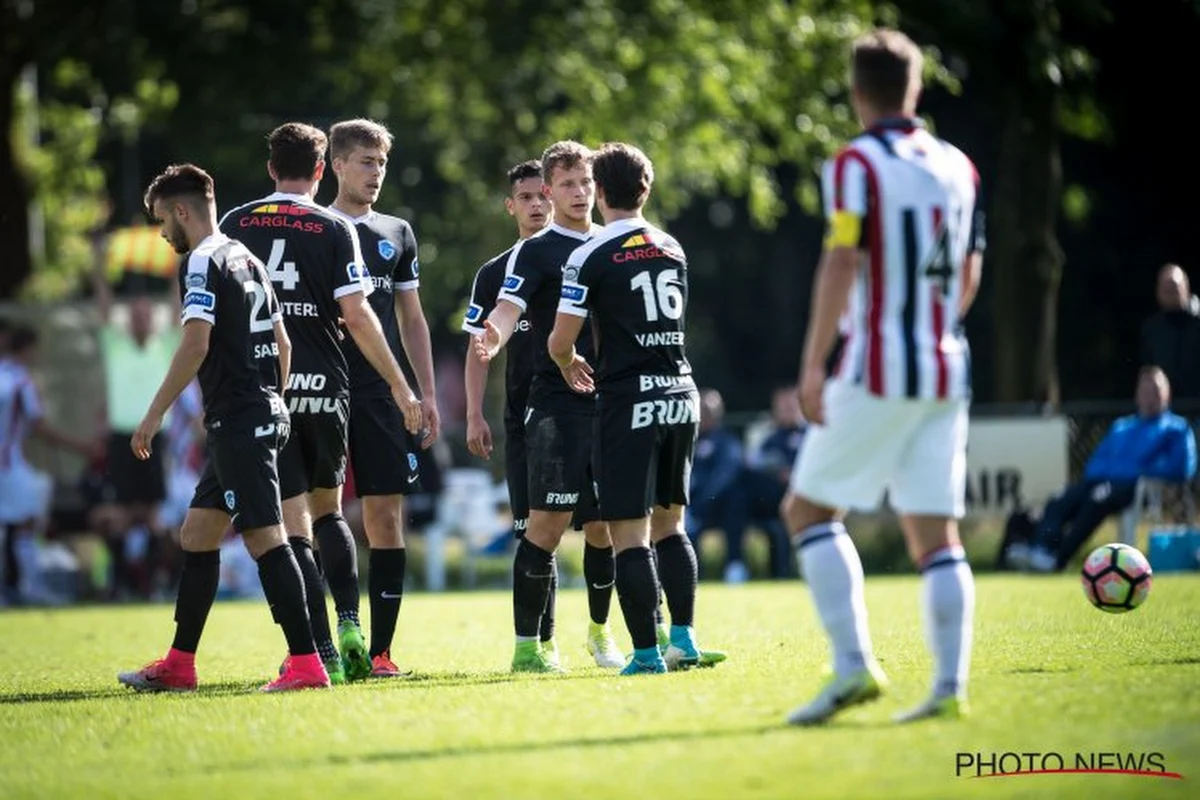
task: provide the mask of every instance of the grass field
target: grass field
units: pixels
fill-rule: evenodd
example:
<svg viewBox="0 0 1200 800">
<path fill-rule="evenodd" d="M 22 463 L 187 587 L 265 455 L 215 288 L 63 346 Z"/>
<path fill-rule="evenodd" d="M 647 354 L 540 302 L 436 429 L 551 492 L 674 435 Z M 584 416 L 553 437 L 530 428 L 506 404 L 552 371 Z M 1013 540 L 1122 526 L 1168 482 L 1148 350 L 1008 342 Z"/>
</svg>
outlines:
<svg viewBox="0 0 1200 800">
<path fill-rule="evenodd" d="M 929 668 L 920 627 L 916 577 L 869 579 L 868 600 L 878 655 L 894 683 L 891 695 L 815 731 L 785 728 L 781 717 L 817 687 L 827 652 L 806 592 L 800 584 L 702 585 L 699 610 L 702 640 L 731 651 L 731 660 L 715 670 L 624 679 L 591 667 L 580 645 L 587 611 L 582 591 L 565 592 L 560 600 L 559 639 L 571 673 L 549 678 L 509 676 L 509 597 L 503 593 L 409 596 L 402 611 L 399 660 L 416 670 L 414 679 L 276 696 L 255 693 L 281 658 L 282 637 L 259 604 L 222 604 L 215 607 L 198 661 L 202 691 L 190 696 L 138 696 L 116 686 L 115 673 L 161 655 L 171 636 L 170 606 L 0 612 L 0 797 L 174 798 L 307 797 L 677 797 L 1187 797 L 1200 774 L 1200 576 L 1159 576 L 1147 605 L 1129 615 L 1108 616 L 1088 606 L 1074 578 L 980 577 L 971 718 L 898 728 L 887 721 L 891 713 L 922 698 Z M 1035 775 L 980 779 L 956 776 L 957 752 L 1001 753 L 1060 752 L 1071 767 L 1075 752 L 1163 753 L 1164 767 L 1185 779 L 1107 775 Z"/>
</svg>

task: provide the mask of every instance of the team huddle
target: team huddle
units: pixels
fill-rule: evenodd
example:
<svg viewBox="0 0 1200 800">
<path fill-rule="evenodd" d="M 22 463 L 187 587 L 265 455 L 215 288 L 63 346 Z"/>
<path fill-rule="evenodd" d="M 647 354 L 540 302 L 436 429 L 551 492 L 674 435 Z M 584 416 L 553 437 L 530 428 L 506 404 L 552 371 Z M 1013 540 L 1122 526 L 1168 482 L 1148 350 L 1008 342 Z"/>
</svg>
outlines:
<svg viewBox="0 0 1200 800">
<path fill-rule="evenodd" d="M 408 222 L 374 211 L 393 140 L 378 122 L 342 121 L 325 133 L 304 123 L 285 123 L 270 134 L 268 169 L 277 191 L 218 217 L 212 178 L 195 165 L 170 166 L 149 185 L 144 205 L 185 261 L 179 273 L 183 337 L 170 369 L 130 445 L 144 459 L 168 408 L 194 378 L 201 384 L 209 457 L 179 536 L 185 555 L 175 613 L 176 634 L 166 657 L 118 679 L 139 691 L 187 691 L 196 688 L 195 653 L 217 590 L 219 543 L 231 522 L 257 563 L 265 596 L 289 650 L 267 692 L 404 674 L 390 656 L 404 585 L 403 498 L 421 485 L 416 452 L 439 436 L 429 332 L 420 304 L 416 239 Z M 688 266 L 682 245 L 642 216 L 655 179 L 651 161 L 633 145 L 609 142 L 594 150 L 567 139 L 510 170 L 507 209 L 517 222 L 519 241 L 478 269 L 461 328 L 471 336 L 466 363 L 468 446 L 477 457 L 490 457 L 493 437 L 482 410 L 488 366 L 506 346 L 506 475 L 518 544 L 513 561 L 514 672 L 562 672 L 556 639 L 557 549 L 568 528 L 583 532 L 589 616 L 586 645 L 597 665 L 632 675 L 716 665 L 727 655 L 699 647 L 696 631 L 697 558 L 683 524 L 700 403 L 687 354 Z M 823 179 L 830 233 L 818 271 L 799 389 L 805 412 L 820 427 L 801 454 L 783 511 L 834 654 L 834 674 L 814 701 L 791 714 L 790 722 L 810 725 L 883 693 L 887 683 L 870 650 L 859 560 L 842 521 L 844 509 L 871 508 L 886 488 L 902 517 L 910 551 L 923 570 L 937 672 L 932 696 L 904 720 L 965 713 L 974 588 L 954 521 L 962 512 L 967 382 L 960 323 L 977 287 L 982 237 L 975 224 L 976 175 L 963 153 L 926 132 L 914 115 L 920 88 L 921 52 L 901 34 L 881 30 L 855 43 L 852 94 L 866 131 L 830 161 Z M 340 508 L 348 461 L 362 502 L 369 544 L 370 642 L 360 626 L 358 551 Z M 329 208 L 314 204 L 328 149 L 339 186 Z M 617 645 L 608 620 L 614 590 L 632 643 L 628 657 Z M 401 348 L 414 369 L 416 392 L 397 363 Z M 831 376 L 825 368 L 840 334 L 843 357 Z M 336 642 L 324 599 L 327 585 L 336 610 Z"/>
</svg>

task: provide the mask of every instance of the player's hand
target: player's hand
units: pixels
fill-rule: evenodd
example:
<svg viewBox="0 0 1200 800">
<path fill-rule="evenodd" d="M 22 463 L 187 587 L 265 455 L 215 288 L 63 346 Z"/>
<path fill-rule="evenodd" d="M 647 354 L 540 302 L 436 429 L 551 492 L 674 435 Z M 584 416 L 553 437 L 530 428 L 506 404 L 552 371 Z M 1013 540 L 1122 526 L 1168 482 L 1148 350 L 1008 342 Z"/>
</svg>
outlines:
<svg viewBox="0 0 1200 800">
<path fill-rule="evenodd" d="M 428 402 L 423 402 L 421 406 L 423 414 L 423 429 L 425 435 L 421 443 L 422 449 L 428 449 L 436 440 L 440 434 L 440 416 L 436 405 L 436 401 L 432 400 Z"/>
<path fill-rule="evenodd" d="M 565 381 L 570 388 L 578 393 L 589 394 L 595 391 L 595 385 L 592 377 L 593 371 L 587 360 L 576 352 L 568 365 L 558 365 Z"/>
<path fill-rule="evenodd" d="M 484 333 L 475 336 L 473 345 L 477 354 L 483 363 L 489 363 L 499 352 L 501 346 L 499 330 L 494 323 L 489 320 L 484 321 Z"/>
<path fill-rule="evenodd" d="M 153 438 L 160 429 L 162 424 L 162 416 L 149 411 L 136 429 L 131 438 L 131 450 L 139 460 L 148 460 L 152 451 L 151 443 Z"/>
<path fill-rule="evenodd" d="M 406 385 L 401 387 L 392 387 L 392 397 L 403 414 L 406 429 L 415 436 L 420 435 L 423 425 L 422 403 Z"/>
<path fill-rule="evenodd" d="M 825 425 L 823 394 L 826 379 L 825 370 L 819 366 L 810 366 L 805 368 L 802 374 L 798 394 L 801 408 L 805 418 L 815 425 Z"/>
<path fill-rule="evenodd" d="M 490 459 L 490 455 L 493 449 L 493 442 L 490 427 L 482 415 L 474 416 L 467 419 L 467 443 L 469 451 L 474 455 L 486 460 Z"/>
</svg>

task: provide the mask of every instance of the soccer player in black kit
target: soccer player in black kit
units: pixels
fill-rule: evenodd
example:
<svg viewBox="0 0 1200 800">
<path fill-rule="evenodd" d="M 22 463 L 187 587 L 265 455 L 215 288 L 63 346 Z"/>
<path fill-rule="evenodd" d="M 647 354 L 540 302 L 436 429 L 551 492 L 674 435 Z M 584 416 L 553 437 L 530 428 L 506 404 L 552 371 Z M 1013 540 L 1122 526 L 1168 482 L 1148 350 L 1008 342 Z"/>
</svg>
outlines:
<svg viewBox="0 0 1200 800">
<path fill-rule="evenodd" d="M 519 319 L 507 346 L 505 424 L 505 474 L 517 540 L 524 536 L 529 516 L 528 470 L 524 419 L 534 366 L 530 321 Z M 608 622 L 613 586 L 613 553 L 605 538 L 593 531 L 597 545 L 585 537 L 584 576 L 587 585 L 590 622 L 585 646 L 600 667 L 618 668 L 624 664 L 624 657 L 613 639 Z M 517 220 L 519 240 L 527 239 L 545 228 L 551 204 L 544 190 L 541 161 L 531 160 L 513 166 L 508 172 L 509 196 L 505 198 L 506 210 Z M 472 346 L 465 357 L 465 379 L 467 406 L 467 442 L 470 452 L 482 458 L 489 459 L 492 449 L 491 430 L 482 412 L 488 368 Z M 494 308 L 503 283 L 512 247 L 482 265 L 475 276 L 462 329 L 475 336 L 485 332 L 482 324 Z M 559 661 L 554 635 L 557 592 L 557 569 L 552 561 L 549 593 L 538 633 L 545 659 L 552 665 Z"/>
<path fill-rule="evenodd" d="M 589 150 L 579 143 L 564 140 L 548 147 L 541 158 L 542 176 L 554 208 L 552 224 L 510 249 L 494 307 L 484 320 L 482 310 L 471 323 L 483 329 L 475 338 L 476 355 L 487 364 L 518 330 L 519 323 L 528 320 L 533 374 L 524 412 L 524 438 L 527 454 L 529 521 L 514 558 L 514 623 L 516 638 L 512 669 L 519 672 L 551 672 L 560 670 L 552 635 L 547 645 L 542 645 L 543 627 L 557 570 L 553 555 L 569 524 L 582 529 L 593 556 L 584 560 L 594 573 L 587 578 L 590 604 L 603 603 L 604 624 L 591 627 L 600 649 L 588 644 L 600 665 L 616 668 L 625 662 L 606 624 L 613 583 L 613 553 L 606 526 L 597 522 L 589 466 L 595 400 L 571 392 L 546 352 L 545 341 L 553 322 L 561 281 L 561 267 L 570 252 L 588 239 L 593 229 L 591 218 L 593 197 Z"/>
<path fill-rule="evenodd" d="M 617 592 L 634 647 L 633 658 L 621 674 L 653 673 L 701 665 L 702 654 L 695 641 L 693 620 L 698 564 L 682 524 L 699 417 L 699 399 L 685 352 L 685 316 L 687 300 L 687 261 L 678 242 L 646 221 L 641 214 L 653 181 L 652 164 L 638 148 L 623 144 L 607 144 L 594 154 L 593 165 L 597 203 L 606 225 L 566 260 L 554 328 L 548 338 L 548 351 L 567 385 L 580 393 L 598 392 L 598 414 L 593 462 L 601 520 L 607 521 L 615 546 Z M 673 621 L 665 653 L 659 647 L 655 619 L 660 581 Z M 576 341 L 586 338 L 589 315 L 596 343 L 595 373 Z"/>
<path fill-rule="evenodd" d="M 277 449 L 288 436 L 289 418 L 280 394 L 289 370 L 290 346 L 278 303 L 263 265 L 241 244 L 218 231 L 212 178 L 199 167 L 186 165 L 172 166 L 152 181 L 145 195 L 146 210 L 161 224 L 163 237 L 180 253 L 189 253 L 179 273 L 183 335 L 168 372 L 130 443 L 136 457 L 145 461 L 165 413 L 187 385 L 198 376 L 203 399 L 209 457 L 179 535 L 184 558 L 175 611 L 176 634 L 167 656 L 136 671 L 118 674 L 119 682 L 140 691 L 190 691 L 196 689 L 195 653 L 219 586 L 219 545 L 231 520 L 251 555 L 255 557 L 267 601 L 289 644 L 288 667 L 280 677 L 263 687 L 266 692 L 330 686 L 330 680 L 316 650 L 310 626 L 302 574 L 284 533 L 277 468 Z"/>
<path fill-rule="evenodd" d="M 419 269 L 416 238 L 408 221 L 373 210 L 386 173 L 393 138 L 386 127 L 370 120 L 356 119 L 334 123 L 329 133 L 331 159 L 339 190 L 330 210 L 343 216 L 357 231 L 366 268 L 374 289 L 368 300 L 379 319 L 392 353 L 398 358 L 403 345 L 421 393 L 425 437 L 420 443 L 405 429 L 404 419 L 381 375 L 371 366 L 352 339 L 341 342 L 350 376 L 349 456 L 357 494 L 362 500 L 365 532 L 369 543 L 368 585 L 371 623 L 369 651 L 373 677 L 396 677 L 403 674 L 391 657 L 391 648 L 404 588 L 406 553 L 403 528 L 403 497 L 421 489 L 416 451 L 431 446 L 439 433 L 430 333 L 418 293 Z"/>
<path fill-rule="evenodd" d="M 386 342 L 380 323 L 366 297 L 373 289 L 367 279 L 355 230 L 341 217 L 315 204 L 312 198 L 324 173 L 327 138 L 318 128 L 295 122 L 280 126 L 269 135 L 268 170 L 276 185 L 275 193 L 232 210 L 221 220 L 221 230 L 238 238 L 265 263 L 282 308 L 285 324 L 294 346 L 292 371 L 287 387 L 293 432 L 280 454 L 279 471 L 286 531 L 304 576 L 312 626 L 318 650 L 334 683 L 368 676 L 373 668 L 358 619 L 359 595 L 355 540 L 341 512 L 341 492 L 346 468 L 350 384 L 346 359 L 342 351 L 339 317 L 363 356 L 383 377 L 412 434 L 422 429 L 422 409 Z M 311 547 L 314 535 L 320 550 L 322 566 L 337 611 L 340 657 L 331 637 L 321 578 Z"/>
</svg>

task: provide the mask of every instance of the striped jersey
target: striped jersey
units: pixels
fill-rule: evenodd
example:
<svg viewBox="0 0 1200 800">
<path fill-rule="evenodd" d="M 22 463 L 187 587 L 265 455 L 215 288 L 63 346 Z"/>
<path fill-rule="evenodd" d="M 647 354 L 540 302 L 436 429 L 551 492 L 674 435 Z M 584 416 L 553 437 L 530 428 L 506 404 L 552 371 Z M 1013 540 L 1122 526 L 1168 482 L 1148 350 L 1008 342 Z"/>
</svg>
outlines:
<svg viewBox="0 0 1200 800">
<path fill-rule="evenodd" d="M 16 469 L 26 466 L 23 445 L 35 422 L 43 416 L 39 393 L 32 377 L 24 366 L 13 359 L 0 360 L 0 471 Z"/>
<path fill-rule="evenodd" d="M 963 265 L 968 254 L 984 249 L 982 215 L 977 206 L 979 179 L 973 163 L 959 149 L 927 132 L 920 120 L 901 118 L 884 121 L 859 135 L 824 165 L 822 180 L 826 216 L 833 228 L 848 220 L 858 226 L 863 265 L 840 325 L 845 342 L 833 378 L 863 385 L 870 394 L 886 398 L 945 399 L 970 396 L 970 357 L 958 311 L 963 291 Z"/>
</svg>

